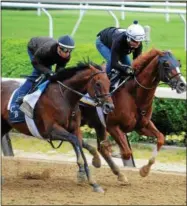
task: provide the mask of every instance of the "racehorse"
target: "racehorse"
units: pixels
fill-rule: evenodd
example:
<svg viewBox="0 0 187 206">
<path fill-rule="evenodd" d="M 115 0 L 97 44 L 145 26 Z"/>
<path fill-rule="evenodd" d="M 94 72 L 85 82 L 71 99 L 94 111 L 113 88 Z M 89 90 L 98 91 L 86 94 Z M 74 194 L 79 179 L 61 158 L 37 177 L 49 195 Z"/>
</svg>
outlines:
<svg viewBox="0 0 187 206">
<path fill-rule="evenodd" d="M 62 70 L 57 73 L 56 81 L 50 83 L 37 102 L 34 112 L 34 120 L 39 132 L 44 139 L 52 141 L 55 140 L 67 141 L 71 143 L 76 153 L 79 170 L 85 170 L 90 185 L 93 187 L 94 191 L 102 192 L 102 188 L 91 179 L 90 173 L 87 162 L 81 147 L 80 124 L 80 115 L 75 115 L 75 113 L 80 113 L 78 105 L 79 100 L 87 91 L 91 98 L 93 98 L 108 112 L 112 111 L 114 107 L 112 100 L 109 94 L 110 82 L 106 73 L 102 71 L 101 67 L 89 61 L 87 62 L 81 62 L 77 64 L 77 66 Z M 1 87 L 1 95 L 2 99 L 1 110 L 1 123 L 2 121 L 1 134 L 2 137 L 13 128 L 17 129 L 20 132 L 27 135 L 31 135 L 25 122 L 21 123 L 10 123 L 7 107 L 10 97 L 14 90 L 19 87 L 19 83 L 15 81 L 3 81 Z"/>
<path fill-rule="evenodd" d="M 122 160 L 124 162 L 129 159 L 132 154 L 132 152 L 128 144 L 125 134 L 134 130 L 141 135 L 149 136 L 157 138 L 157 148 L 156 146 L 153 152 L 153 156 L 149 160 L 148 164 L 144 166 L 140 169 L 140 176 L 147 176 L 150 170 L 151 165 L 155 162 L 156 155 L 164 143 L 164 136 L 155 126 L 151 120 L 152 112 L 152 107 L 155 91 L 160 81 L 161 81 L 168 85 L 179 93 L 186 91 L 186 83 L 179 70 L 179 63 L 171 53 L 167 51 L 162 51 L 153 49 L 148 52 L 143 54 L 133 61 L 132 68 L 134 69 L 135 75 L 129 80 L 117 89 L 112 95 L 115 108 L 111 113 L 106 116 L 106 129 L 101 123 L 95 108 L 81 105 L 80 106 L 82 117 L 82 125 L 86 124 L 95 129 L 97 137 L 97 144 L 98 150 L 104 158 L 112 170 L 114 174 L 118 176 L 118 180 L 128 184 L 127 178 L 123 176 L 119 169 L 112 159 L 110 154 L 111 148 L 106 149 L 109 145 L 107 138 L 107 130 L 119 146 Z M 92 146 L 85 143 L 82 146 L 89 150 L 94 157 L 92 162 L 96 167 L 100 167 L 100 162 L 99 157 Z"/>
</svg>

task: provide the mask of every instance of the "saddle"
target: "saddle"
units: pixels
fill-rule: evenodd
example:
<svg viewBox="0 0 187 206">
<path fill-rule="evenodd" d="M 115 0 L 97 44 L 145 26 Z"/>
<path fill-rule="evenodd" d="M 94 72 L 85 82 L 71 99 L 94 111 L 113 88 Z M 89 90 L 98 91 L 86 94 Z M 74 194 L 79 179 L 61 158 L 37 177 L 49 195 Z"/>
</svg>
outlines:
<svg viewBox="0 0 187 206">
<path fill-rule="evenodd" d="M 117 70 L 113 69 L 112 69 L 108 76 L 111 83 L 110 92 L 114 92 L 119 86 L 126 83 L 131 77 L 132 76 L 124 75 L 125 74 Z"/>
</svg>

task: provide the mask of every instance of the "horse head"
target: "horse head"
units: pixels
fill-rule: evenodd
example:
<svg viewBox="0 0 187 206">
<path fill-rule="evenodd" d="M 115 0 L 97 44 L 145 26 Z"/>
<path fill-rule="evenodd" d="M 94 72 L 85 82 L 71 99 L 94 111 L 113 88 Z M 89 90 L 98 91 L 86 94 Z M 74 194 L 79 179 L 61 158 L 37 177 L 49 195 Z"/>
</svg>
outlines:
<svg viewBox="0 0 187 206">
<path fill-rule="evenodd" d="M 186 91 L 187 87 L 186 82 L 184 78 L 181 74 L 180 69 L 180 62 L 173 56 L 171 52 L 167 51 L 162 53 L 164 54 L 163 55 L 158 57 L 159 71 L 159 76 L 160 80 L 169 85 L 171 88 L 176 90 L 178 94 L 179 93 L 182 93 Z"/>
<path fill-rule="evenodd" d="M 104 72 L 100 66 L 95 64 L 92 62 L 90 62 L 89 64 L 90 72 L 90 76 L 87 85 L 87 91 L 92 98 L 96 101 L 98 106 L 102 106 L 103 112 L 106 114 L 113 111 L 114 107 L 114 105 L 111 96 L 109 92 L 110 85 L 110 81 L 105 71 Z"/>
<path fill-rule="evenodd" d="M 156 88 L 159 82 L 161 81 L 167 84 L 173 89 L 175 89 L 178 93 L 182 93 L 186 91 L 187 87 L 186 82 L 180 71 L 180 63 L 173 55 L 170 51 L 164 51 L 162 52 L 158 50 L 154 49 L 150 50 L 150 51 L 143 54 L 136 59 L 133 63 L 133 67 L 135 70 L 135 79 L 139 86 L 145 89 L 149 89 Z"/>
</svg>

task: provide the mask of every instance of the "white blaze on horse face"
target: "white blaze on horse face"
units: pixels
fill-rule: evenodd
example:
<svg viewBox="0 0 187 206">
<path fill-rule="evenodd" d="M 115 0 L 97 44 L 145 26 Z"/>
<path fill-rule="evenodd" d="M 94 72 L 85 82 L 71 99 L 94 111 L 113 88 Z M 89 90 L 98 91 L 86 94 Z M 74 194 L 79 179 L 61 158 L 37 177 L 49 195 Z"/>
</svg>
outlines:
<svg viewBox="0 0 187 206">
<path fill-rule="evenodd" d="M 177 73 L 180 73 L 180 69 L 181 68 L 177 67 L 176 68 Z"/>
<path fill-rule="evenodd" d="M 186 86 L 186 81 L 184 77 L 182 76 L 181 75 L 181 80 Z"/>
</svg>

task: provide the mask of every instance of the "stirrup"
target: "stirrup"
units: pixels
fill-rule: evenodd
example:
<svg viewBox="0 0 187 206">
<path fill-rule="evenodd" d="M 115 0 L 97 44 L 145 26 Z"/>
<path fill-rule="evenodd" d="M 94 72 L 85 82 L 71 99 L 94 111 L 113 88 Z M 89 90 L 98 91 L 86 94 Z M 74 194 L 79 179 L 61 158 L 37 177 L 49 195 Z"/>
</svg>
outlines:
<svg viewBox="0 0 187 206">
<path fill-rule="evenodd" d="M 33 119 L 34 116 L 32 107 L 26 102 L 26 101 L 22 103 L 19 109 L 26 115 L 30 118 Z"/>
</svg>

